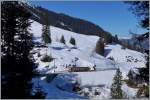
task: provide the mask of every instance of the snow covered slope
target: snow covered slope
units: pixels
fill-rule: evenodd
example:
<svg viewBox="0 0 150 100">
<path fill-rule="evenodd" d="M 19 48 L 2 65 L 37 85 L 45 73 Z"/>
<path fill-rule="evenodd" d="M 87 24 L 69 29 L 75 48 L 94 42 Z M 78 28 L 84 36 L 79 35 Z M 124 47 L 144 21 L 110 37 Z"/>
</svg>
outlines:
<svg viewBox="0 0 150 100">
<path fill-rule="evenodd" d="M 48 73 L 55 72 L 66 71 L 66 66 L 76 64 L 78 68 L 79 67 L 89 67 L 93 68 L 94 65 L 96 65 L 96 69 L 99 70 L 115 69 L 117 67 L 120 67 L 125 75 L 126 77 L 126 75 L 131 68 L 134 68 L 145 67 L 145 63 L 146 63 L 145 59 L 145 55 L 136 51 L 131 50 L 127 49 L 122 49 L 121 45 L 113 45 L 113 44 L 105 46 L 105 54 L 106 58 L 102 56 L 95 53 L 95 49 L 96 43 L 99 38 L 99 37 L 96 36 L 84 35 L 76 33 L 61 29 L 56 27 L 50 26 L 52 43 L 47 47 L 49 47 L 48 49 L 44 48 L 40 50 L 40 54 L 44 55 L 45 54 L 47 53 L 56 59 L 49 63 L 44 63 L 40 61 L 40 58 L 38 58 L 37 55 L 33 55 L 37 57 L 39 63 L 40 64 L 38 70 L 40 70 Z M 42 25 L 37 22 L 34 21 L 31 25 L 31 32 L 33 33 L 34 39 L 35 41 L 42 42 L 41 36 L 42 32 L 41 33 L 42 27 Z M 69 43 L 71 37 L 75 38 L 76 42 L 76 46 L 73 45 Z M 60 43 L 60 39 L 62 35 L 64 36 L 66 43 L 67 44 Z M 108 59 L 106 59 L 110 57 L 113 57 L 115 61 Z M 115 62 L 118 65 L 116 66 L 114 65 Z M 58 67 L 55 67 L 54 69 L 54 65 Z M 48 68 L 44 66 L 49 66 Z M 76 63 L 75 60 L 75 59 L 77 59 Z"/>
<path fill-rule="evenodd" d="M 68 87 L 73 85 L 74 84 L 71 80 L 78 81 L 77 76 L 81 81 L 82 79 L 81 84 L 82 86 L 91 85 L 102 85 L 106 86 L 106 87 L 111 85 L 113 77 L 115 73 L 115 70 L 110 70 L 115 68 L 112 65 L 113 63 L 114 62 L 102 56 L 95 53 L 95 47 L 96 43 L 99 38 L 100 37 L 94 36 L 84 35 L 68 31 L 58 28 L 51 26 L 50 25 L 51 33 L 52 43 L 48 45 L 48 48 L 34 48 L 34 51 L 39 52 L 42 56 L 38 58 L 38 53 L 33 54 L 35 59 L 36 59 L 36 63 L 38 63 L 39 64 L 37 69 L 40 73 L 47 74 L 54 73 L 58 73 L 57 78 L 56 77 L 52 83 L 48 83 L 44 80 L 39 78 L 39 82 L 44 91 L 47 93 L 46 98 L 83 98 L 72 92 L 74 92 Z M 75 73 L 68 73 L 66 67 L 66 65 L 71 65 L 75 64 L 74 60 L 77 59 L 76 63 L 77 67 L 88 67 L 93 68 L 94 64 L 96 67 L 97 72 Z M 42 42 L 41 35 L 42 25 L 36 22 L 33 22 L 31 27 L 34 38 L 34 42 Z M 45 54 L 51 55 L 55 60 L 46 63 L 41 61 L 41 57 Z M 69 43 L 69 41 L 71 37 L 75 38 L 76 42 L 76 46 L 73 45 Z M 66 41 L 66 44 L 60 43 L 60 39 L 62 35 L 63 35 Z M 36 87 L 38 81 L 37 79 L 33 79 L 34 86 Z M 60 89 L 58 89 L 58 85 L 61 88 L 65 90 L 64 92 Z M 105 95 L 106 98 L 109 92 Z M 103 71 L 105 69 L 108 71 Z M 97 71 L 99 70 L 103 70 L 101 71 Z M 66 73 L 61 73 L 64 72 Z M 75 74 L 76 76 L 73 75 Z"/>
<path fill-rule="evenodd" d="M 139 52 L 133 50 L 127 49 L 122 49 L 122 46 L 120 45 L 115 44 L 117 45 L 108 45 L 105 47 L 105 51 L 107 51 L 105 55 L 107 59 L 108 58 L 113 57 L 116 64 L 116 67 L 119 67 L 121 70 L 124 76 L 125 77 L 129 71 L 131 69 L 145 67 L 146 62 L 145 58 L 145 54 L 143 54 Z"/>
<path fill-rule="evenodd" d="M 53 72 L 62 71 L 66 70 L 66 66 L 70 64 L 71 65 L 75 64 L 75 62 L 74 62 L 76 58 L 78 59 L 76 62 L 77 67 L 89 67 L 93 68 L 94 65 L 96 65 L 96 69 L 99 70 L 110 69 L 114 69 L 114 66 L 112 66 L 112 61 L 103 57 L 103 56 L 96 54 L 94 50 L 95 50 L 95 47 L 97 40 L 100 38 L 96 36 L 84 35 L 76 33 L 61 29 L 56 27 L 50 26 L 52 42 L 47 50 L 43 50 L 40 52 L 42 53 L 47 51 L 50 56 L 51 54 L 53 58 L 57 58 L 56 59 L 49 63 L 49 68 L 50 68 L 54 67 L 54 63 L 58 67 L 52 70 L 46 70 L 49 72 Z M 41 28 L 42 28 L 40 24 L 36 22 L 34 22 L 31 27 L 32 27 L 35 39 L 37 41 L 41 42 L 41 38 L 39 38 L 41 35 Z M 73 45 L 69 43 L 71 37 L 75 38 L 76 44 L 76 46 L 73 46 Z M 66 43 L 67 44 L 60 43 L 60 41 L 59 41 L 62 35 L 64 36 Z M 39 70 L 42 70 L 46 68 L 43 65 L 39 67 Z"/>
<path fill-rule="evenodd" d="M 39 23 L 35 21 L 30 20 L 32 21 L 30 29 L 30 32 L 33 33 L 33 41 L 36 42 L 42 42 L 41 33 L 42 35 L 42 25 Z"/>
<path fill-rule="evenodd" d="M 53 82 L 51 83 L 49 83 L 43 79 L 34 78 L 33 80 L 34 84 L 34 87 L 32 88 L 36 88 L 38 84 L 39 85 L 42 86 L 43 89 L 42 90 L 47 94 L 45 98 L 46 99 L 71 99 L 69 98 L 78 99 L 85 99 L 85 97 L 79 96 L 79 95 L 72 92 L 73 93 L 65 91 L 58 89 L 55 85 L 57 84 Z M 34 89 L 33 91 L 35 91 Z M 60 84 L 60 81 L 59 82 Z"/>
<path fill-rule="evenodd" d="M 47 45 L 48 47 L 49 48 L 45 47 L 40 48 L 36 47 L 33 49 L 34 53 L 34 57 L 38 66 L 37 70 L 41 73 L 47 75 L 55 73 L 57 75 L 51 83 L 47 83 L 45 79 L 39 79 L 40 83 L 44 90 L 47 94 L 46 98 L 60 98 L 58 99 L 65 98 L 63 99 L 70 98 L 82 98 L 82 97 L 78 95 L 71 90 L 73 85 L 75 82 L 80 80 L 80 85 L 83 87 L 82 90 L 87 89 L 89 86 L 93 88 L 92 89 L 96 88 L 100 89 L 101 93 L 101 95 L 97 97 L 95 96 L 90 98 L 104 99 L 102 98 L 109 98 L 110 91 L 110 87 L 112 83 L 112 81 L 116 71 L 115 69 L 119 67 L 120 69 L 123 74 L 123 78 L 127 78 L 127 75 L 130 69 L 133 69 L 141 67 L 145 67 L 145 55 L 136 51 L 131 50 L 127 49 L 122 49 L 121 45 L 114 44 L 110 44 L 105 46 L 105 57 L 95 53 L 95 48 L 97 40 L 98 42 L 99 37 L 95 36 L 85 35 L 76 33 L 61 29 L 56 27 L 50 26 L 50 31 L 51 35 L 52 43 Z M 34 21 L 31 25 L 31 32 L 33 33 L 34 41 L 34 42 L 38 42 L 42 43 L 42 37 L 41 39 L 42 31 L 42 25 Z M 75 65 L 78 67 L 90 67 L 92 70 L 94 65 L 96 65 L 96 69 L 95 71 L 83 72 L 75 72 L 69 73 L 67 67 L 68 65 L 72 66 Z M 53 56 L 52 57 L 56 59 L 50 62 L 42 62 L 41 59 L 45 54 Z M 125 91 L 132 90 L 130 91 L 134 94 L 130 95 L 133 97 L 136 94 L 132 92 L 132 91 L 136 92 L 125 85 L 121 88 L 125 88 Z M 75 46 L 69 43 L 71 37 L 75 38 L 76 44 Z M 60 42 L 60 37 L 61 39 L 62 35 L 64 36 L 66 43 L 64 44 Z M 36 85 L 38 80 L 37 79 L 33 79 L 34 86 Z M 113 57 L 114 60 L 111 60 L 110 57 Z M 93 93 L 92 96 L 94 95 Z"/>
</svg>

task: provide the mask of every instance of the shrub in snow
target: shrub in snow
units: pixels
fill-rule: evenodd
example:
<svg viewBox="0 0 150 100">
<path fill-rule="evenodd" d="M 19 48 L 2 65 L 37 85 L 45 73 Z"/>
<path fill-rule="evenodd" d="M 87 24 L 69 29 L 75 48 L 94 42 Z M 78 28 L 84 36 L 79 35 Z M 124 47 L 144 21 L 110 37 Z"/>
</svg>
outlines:
<svg viewBox="0 0 150 100">
<path fill-rule="evenodd" d="M 116 70 L 116 75 L 114 76 L 112 85 L 111 86 L 111 95 L 112 99 L 122 99 L 123 97 L 123 93 L 121 88 L 122 86 L 122 81 L 121 83 L 122 78 L 122 74 L 119 68 Z"/>
<path fill-rule="evenodd" d="M 46 76 L 46 80 L 48 84 L 49 83 L 58 75 L 56 74 L 49 74 Z"/>
<path fill-rule="evenodd" d="M 60 40 L 61 43 L 65 44 L 66 43 L 63 35 L 62 36 Z"/>
<path fill-rule="evenodd" d="M 41 55 L 39 51 L 37 56 L 40 57 Z"/>
<path fill-rule="evenodd" d="M 83 89 L 82 87 L 82 91 L 81 89 L 78 93 L 80 93 L 80 95 L 87 97 L 91 96 L 90 95 L 90 93 L 89 88 L 85 87 Z"/>
<path fill-rule="evenodd" d="M 81 90 L 80 86 L 81 80 L 79 79 L 78 78 L 74 85 L 73 90 L 73 91 L 77 92 Z"/>
<path fill-rule="evenodd" d="M 53 60 L 52 56 L 50 56 L 46 55 L 42 57 L 41 60 L 41 61 L 46 62 L 51 62 Z"/>
<path fill-rule="evenodd" d="M 93 66 L 93 71 L 96 71 L 96 65 Z"/>
<path fill-rule="evenodd" d="M 124 46 L 122 46 L 121 49 L 126 49 L 126 47 Z"/>
<path fill-rule="evenodd" d="M 73 89 L 73 91 L 77 92 L 81 90 L 81 88 L 79 86 L 75 85 Z"/>
<path fill-rule="evenodd" d="M 84 92 L 84 96 L 87 97 L 89 97 L 89 92 Z"/>
<path fill-rule="evenodd" d="M 114 58 L 112 57 L 107 58 L 114 61 Z"/>
<path fill-rule="evenodd" d="M 40 89 L 38 90 L 33 94 L 36 94 L 32 96 L 32 99 L 45 99 L 46 93 L 45 93 Z"/>
<path fill-rule="evenodd" d="M 144 87 L 140 87 L 137 93 L 137 97 L 142 98 L 140 97 L 145 97 L 149 98 L 149 86 L 147 85 L 148 86 L 144 85 L 142 86 Z"/>
<path fill-rule="evenodd" d="M 100 91 L 99 91 L 96 89 L 94 93 L 94 95 L 100 95 Z"/>
<path fill-rule="evenodd" d="M 76 42 L 74 38 L 72 36 L 69 42 L 73 45 L 76 45 Z"/>
</svg>

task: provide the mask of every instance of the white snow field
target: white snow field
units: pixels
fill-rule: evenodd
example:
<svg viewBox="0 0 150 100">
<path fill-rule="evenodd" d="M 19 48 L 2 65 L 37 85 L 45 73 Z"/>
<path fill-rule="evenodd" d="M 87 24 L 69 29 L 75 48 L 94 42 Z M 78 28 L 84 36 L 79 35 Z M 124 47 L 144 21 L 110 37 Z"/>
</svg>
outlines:
<svg viewBox="0 0 150 100">
<path fill-rule="evenodd" d="M 126 48 L 127 49 L 122 49 L 122 46 L 117 44 L 118 45 L 108 45 L 105 47 L 105 51 L 107 51 L 106 58 L 113 57 L 115 61 L 116 65 L 116 67 L 119 67 L 122 72 L 124 78 L 126 78 L 126 76 L 128 73 L 130 69 L 134 69 L 133 70 L 137 68 L 145 67 L 146 62 L 145 57 L 145 55 L 139 52 L 131 50 Z"/>
<path fill-rule="evenodd" d="M 116 67 L 112 66 L 113 61 L 110 60 L 100 55 L 96 54 L 94 50 L 95 50 L 96 43 L 99 38 L 100 37 L 94 36 L 84 35 L 76 33 L 61 29 L 56 27 L 50 26 L 51 32 L 52 43 L 50 44 L 48 49 L 44 49 L 40 51 L 40 53 L 45 54 L 47 53 L 53 56 L 52 57 L 56 59 L 49 63 L 49 68 L 53 67 L 55 62 L 55 66 L 57 66 L 57 68 L 52 70 L 46 70 L 49 72 L 54 72 L 55 69 L 55 72 L 64 71 L 66 70 L 66 65 L 73 64 L 75 64 L 74 60 L 76 59 L 74 58 L 78 58 L 78 60 L 76 62 L 77 67 L 89 67 L 93 68 L 94 65 L 96 65 L 96 69 L 99 70 L 109 69 L 113 69 Z M 35 38 L 41 36 L 41 31 L 39 31 L 40 27 L 42 30 L 42 27 L 36 22 L 34 22 L 31 27 L 34 31 L 31 32 L 33 33 L 37 33 L 33 35 Z M 71 37 L 75 38 L 76 42 L 76 46 L 73 46 L 73 45 L 69 43 Z M 66 44 L 60 43 L 59 41 L 62 35 L 63 35 L 66 41 Z M 39 70 L 41 70 L 45 69 L 45 66 L 41 66 L 40 65 Z M 41 42 L 41 38 L 38 38 L 37 41 Z M 39 30 L 36 30 L 37 29 Z M 40 34 L 37 34 L 38 33 Z"/>
<path fill-rule="evenodd" d="M 36 46 L 33 50 L 33 51 L 37 52 L 33 55 L 36 61 L 35 61 L 38 65 L 37 69 L 40 73 L 45 74 L 57 74 L 57 76 L 51 81 L 53 82 L 47 82 L 42 76 L 41 79 L 33 78 L 34 87 L 39 83 L 44 91 L 45 92 L 47 93 L 46 98 L 63 99 L 76 99 L 87 98 L 82 95 L 83 94 L 80 95 L 72 91 L 73 85 L 76 81 L 79 81 L 83 91 L 87 90 L 88 85 L 89 86 L 93 88 L 92 89 L 96 89 L 97 87 L 100 92 L 101 92 L 100 95 L 96 95 L 92 94 L 94 90 L 89 94 L 89 98 L 94 99 L 99 99 L 110 98 L 110 87 L 112 83 L 112 81 L 116 71 L 115 69 L 119 67 L 120 68 L 122 73 L 123 73 L 123 78 L 127 78 L 127 75 L 130 69 L 138 68 L 141 67 L 145 67 L 146 62 L 144 58 L 145 55 L 141 53 L 131 50 L 127 49 L 123 49 L 122 50 L 121 45 L 116 45 L 112 44 L 108 45 L 105 46 L 105 57 L 102 56 L 95 53 L 95 48 L 97 40 L 98 42 L 99 37 L 97 36 L 93 36 L 80 34 L 73 32 L 61 29 L 56 27 L 50 26 L 50 31 L 51 35 L 52 43 L 48 45 L 48 48 L 44 47 L 45 48 L 36 48 Z M 34 21 L 31 25 L 31 30 L 29 30 L 33 33 L 34 41 L 34 42 L 38 42 L 42 43 L 42 37 L 41 39 L 42 29 L 42 25 L 37 22 Z M 86 72 L 68 72 L 66 66 L 70 65 L 74 65 L 75 64 L 79 67 L 90 67 L 92 70 L 94 65 L 96 65 L 96 71 Z M 129 94 L 129 97 L 134 97 L 136 93 L 136 90 L 132 89 L 125 85 L 122 86 L 123 90 Z M 45 54 L 51 55 L 51 56 L 56 59 L 50 62 L 42 62 L 41 59 Z M 76 44 L 75 46 L 69 43 L 71 37 L 75 38 Z M 60 43 L 60 39 L 62 35 L 64 36 L 66 43 L 67 44 Z M 113 56 L 114 60 L 107 59 Z M 38 57 L 38 52 L 42 56 Z M 33 92 L 34 90 L 36 88 L 33 88 Z M 75 61 L 76 58 L 76 63 Z"/>
</svg>

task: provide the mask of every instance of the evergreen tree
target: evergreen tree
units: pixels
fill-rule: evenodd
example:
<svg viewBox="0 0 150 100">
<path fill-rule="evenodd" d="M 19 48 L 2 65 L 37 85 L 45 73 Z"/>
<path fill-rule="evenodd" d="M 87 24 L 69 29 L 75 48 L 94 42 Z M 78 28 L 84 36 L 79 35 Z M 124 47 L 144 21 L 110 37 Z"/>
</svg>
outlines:
<svg viewBox="0 0 150 100">
<path fill-rule="evenodd" d="M 123 97 L 123 93 L 121 88 L 122 84 L 121 79 L 122 81 L 122 72 L 121 74 L 119 67 L 116 72 L 116 76 L 115 74 L 111 88 L 111 97 L 114 99 L 122 99 Z"/>
<path fill-rule="evenodd" d="M 107 43 L 105 44 L 112 43 L 113 40 L 112 35 L 107 32 L 109 34 L 104 34 L 104 36 L 101 36 L 104 38 L 104 42 Z"/>
<path fill-rule="evenodd" d="M 32 43 L 32 35 L 28 30 L 30 24 L 29 20 L 30 14 L 24 7 L 25 4 L 21 3 L 23 2 L 13 1 L 3 1 L 2 3 L 1 1 L 2 15 L 2 33 L 1 37 L 2 47 L 2 54 L 3 52 L 2 59 L 2 65 L 1 63 L 2 71 L 2 77 L 3 75 L 2 83 L 1 88 L 2 86 L 2 98 L 12 99 L 19 98 L 30 98 L 30 93 L 32 86 L 31 82 L 33 71 L 33 66 L 31 54 L 29 59 L 29 53 L 33 46 Z"/>
<path fill-rule="evenodd" d="M 45 44 L 51 43 L 50 31 L 50 27 L 47 25 L 43 25 L 42 34 L 42 38 Z"/>
<path fill-rule="evenodd" d="M 115 35 L 115 42 L 118 43 L 119 42 L 118 37 L 119 36 Z"/>
<path fill-rule="evenodd" d="M 136 79 L 136 73 L 134 73 L 134 71 L 130 69 L 130 72 L 129 70 L 127 77 L 128 75 L 128 79 L 126 83 L 130 86 L 136 86 L 138 84 L 135 82 L 139 82 L 137 81 L 138 77 Z"/>
<path fill-rule="evenodd" d="M 74 38 L 72 37 L 71 36 L 70 42 L 72 45 L 76 45 L 76 42 Z"/>
<path fill-rule="evenodd" d="M 140 23 L 139 23 L 141 27 L 146 29 L 149 30 L 149 1 L 129 1 L 131 2 L 127 1 L 129 2 L 125 2 L 131 5 L 131 7 L 130 7 L 133 13 L 137 16 Z M 141 80 L 149 84 L 149 52 L 147 52 L 148 56 L 146 59 L 147 60 L 146 67 L 144 68 L 139 68 L 139 73 L 140 73 L 139 77 L 141 77 Z M 140 50 L 141 49 L 140 47 L 136 48 Z M 141 45 L 140 42 L 139 40 L 139 45 Z M 148 32 L 147 32 L 148 34 L 150 33 Z"/>
<path fill-rule="evenodd" d="M 65 40 L 63 34 L 60 40 L 61 43 L 65 44 Z"/>
<path fill-rule="evenodd" d="M 140 26 L 149 30 L 149 1 L 127 1 L 125 2 L 131 5 L 130 9 L 132 10 L 133 14 L 135 14 L 138 18 Z"/>
<path fill-rule="evenodd" d="M 129 80 L 130 81 L 134 79 L 133 75 L 134 77 L 133 73 L 134 72 L 130 69 L 127 76 L 128 76 Z"/>
<path fill-rule="evenodd" d="M 146 57 L 147 62 L 146 63 L 146 67 L 140 68 L 139 69 L 140 76 L 144 82 L 149 83 L 149 56 Z"/>
<path fill-rule="evenodd" d="M 45 24 L 44 26 L 43 24 L 42 34 L 42 38 L 45 44 L 51 43 L 51 38 L 50 27 L 48 15 L 46 12 L 44 15 L 45 22 L 44 20 Z"/>
<path fill-rule="evenodd" d="M 96 53 L 97 53 L 104 56 L 104 39 L 102 39 L 100 38 L 97 43 L 96 46 Z"/>
</svg>

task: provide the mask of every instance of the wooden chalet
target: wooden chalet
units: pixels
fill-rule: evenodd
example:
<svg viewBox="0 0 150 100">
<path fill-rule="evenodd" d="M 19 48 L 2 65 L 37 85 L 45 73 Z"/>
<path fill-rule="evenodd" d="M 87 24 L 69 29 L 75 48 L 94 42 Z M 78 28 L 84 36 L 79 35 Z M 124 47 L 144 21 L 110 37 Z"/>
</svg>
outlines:
<svg viewBox="0 0 150 100">
<path fill-rule="evenodd" d="M 69 72 L 84 72 L 91 71 L 91 68 L 89 67 L 70 67 L 69 70 Z"/>
</svg>

